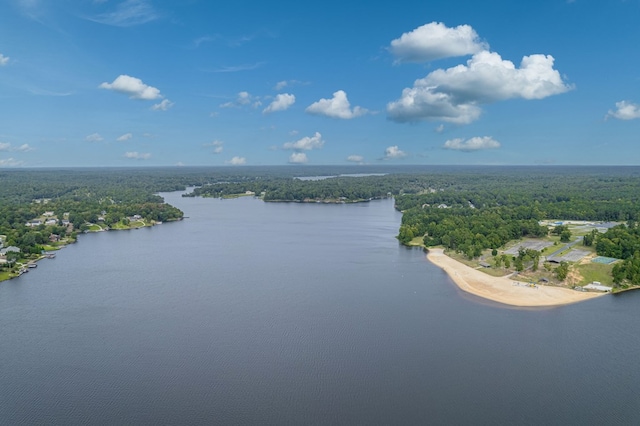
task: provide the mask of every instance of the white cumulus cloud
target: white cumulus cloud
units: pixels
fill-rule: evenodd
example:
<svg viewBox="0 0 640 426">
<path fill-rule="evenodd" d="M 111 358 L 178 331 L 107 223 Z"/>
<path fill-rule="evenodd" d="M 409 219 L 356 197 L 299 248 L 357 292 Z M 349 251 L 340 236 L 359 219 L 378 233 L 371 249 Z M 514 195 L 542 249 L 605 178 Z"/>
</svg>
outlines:
<svg viewBox="0 0 640 426">
<path fill-rule="evenodd" d="M 454 28 L 449 28 L 445 24 L 437 22 L 431 22 L 404 34 L 399 38 L 392 41 L 389 50 L 397 58 L 396 62 L 425 62 L 443 58 L 470 55 L 488 49 L 488 45 L 480 40 L 475 30 L 470 25 L 461 25 Z"/>
<path fill-rule="evenodd" d="M 302 138 L 295 142 L 288 142 L 283 145 L 283 149 L 288 150 L 293 150 L 300 151 L 318 149 L 322 148 L 325 142 L 322 138 L 322 136 L 319 132 L 315 132 L 314 136 L 309 137 L 307 136 Z"/>
<path fill-rule="evenodd" d="M 609 110 L 605 118 L 614 118 L 622 120 L 640 119 L 640 105 L 632 103 L 628 101 L 621 101 L 616 103 L 616 110 Z"/>
<path fill-rule="evenodd" d="M 13 158 L 8 158 L 6 159 L 0 159 L 0 167 L 11 167 L 23 165 L 25 163 L 22 161 L 20 161 Z"/>
<path fill-rule="evenodd" d="M 287 109 L 295 103 L 295 96 L 292 94 L 285 93 L 283 94 L 278 94 L 275 98 L 262 112 L 266 114 L 278 111 L 283 111 Z"/>
<path fill-rule="evenodd" d="M 111 83 L 104 82 L 100 84 L 99 88 L 110 90 L 128 95 L 130 99 L 151 100 L 159 99 L 163 97 L 160 92 L 160 90 L 156 88 L 143 83 L 141 79 L 123 74 L 119 76 Z"/>
<path fill-rule="evenodd" d="M 352 162 L 358 163 L 362 163 L 364 161 L 364 157 L 360 155 L 351 155 L 347 157 L 347 161 Z"/>
<path fill-rule="evenodd" d="M 154 104 L 151 108 L 152 110 L 157 111 L 166 111 L 174 105 L 175 104 L 167 99 L 163 99 L 160 103 Z"/>
<path fill-rule="evenodd" d="M 133 136 L 133 134 L 131 133 L 126 133 L 116 138 L 116 141 L 122 142 L 130 140 Z"/>
<path fill-rule="evenodd" d="M 0 66 L 4 66 L 8 64 L 10 58 L 0 53 Z"/>
<path fill-rule="evenodd" d="M 131 152 L 127 152 L 122 156 L 129 159 L 143 160 L 146 160 L 150 158 L 152 154 L 148 153 L 141 153 L 134 151 L 129 151 Z"/>
<path fill-rule="evenodd" d="M 357 106 L 351 109 L 350 104 L 347 98 L 347 94 L 342 90 L 339 90 L 333 94 L 333 98 L 329 99 L 321 99 L 306 108 L 306 112 L 312 114 L 321 115 L 333 118 L 350 119 L 358 117 L 367 114 L 369 110 Z"/>
<path fill-rule="evenodd" d="M 443 146 L 443 148 L 453 150 L 468 152 L 481 150 L 494 149 L 500 148 L 501 144 L 497 141 L 491 137 L 487 136 L 483 137 L 475 137 L 465 140 L 462 138 L 458 138 L 447 140 Z"/>
<path fill-rule="evenodd" d="M 300 152 L 296 152 L 291 154 L 288 161 L 292 164 L 303 164 L 308 162 L 308 158 L 306 154 Z"/>
<path fill-rule="evenodd" d="M 90 142 L 99 142 L 103 140 L 104 138 L 98 133 L 94 133 L 89 135 L 88 134 L 85 138 L 85 141 Z"/>
<path fill-rule="evenodd" d="M 404 151 L 400 150 L 398 146 L 394 146 L 390 146 L 385 149 L 385 154 L 383 158 L 385 160 L 389 160 L 402 158 L 407 156 L 407 155 Z"/>
<path fill-rule="evenodd" d="M 549 55 L 532 55 L 523 57 L 519 69 L 510 61 L 502 59 L 500 55 L 494 52 L 482 51 L 468 60 L 466 65 L 459 65 L 451 68 L 435 70 L 422 79 L 416 80 L 412 88 L 404 88 L 401 98 L 387 105 L 387 112 L 392 120 L 399 122 L 412 122 L 424 120 L 437 120 L 460 124 L 466 124 L 478 119 L 481 113 L 480 105 L 515 98 L 530 99 L 539 99 L 566 92 L 573 87 L 564 82 L 559 72 L 553 68 L 554 58 Z"/>
<path fill-rule="evenodd" d="M 23 144 L 19 146 L 14 146 L 10 143 L 6 143 L 0 142 L 0 151 L 9 152 L 27 152 L 32 151 L 35 149 L 33 148 L 27 144 Z"/>
<path fill-rule="evenodd" d="M 214 140 L 214 141 L 203 144 L 203 146 L 208 147 L 212 147 L 213 149 L 213 153 L 218 154 L 222 153 L 223 152 L 223 148 L 224 142 L 218 140 Z"/>
<path fill-rule="evenodd" d="M 33 148 L 27 144 L 23 144 L 13 149 L 16 151 L 23 152 L 27 152 L 32 151 L 35 149 Z"/>
<path fill-rule="evenodd" d="M 231 160 L 225 161 L 226 164 L 235 165 L 245 165 L 246 163 L 246 158 L 237 156 L 235 156 L 230 159 Z"/>
</svg>

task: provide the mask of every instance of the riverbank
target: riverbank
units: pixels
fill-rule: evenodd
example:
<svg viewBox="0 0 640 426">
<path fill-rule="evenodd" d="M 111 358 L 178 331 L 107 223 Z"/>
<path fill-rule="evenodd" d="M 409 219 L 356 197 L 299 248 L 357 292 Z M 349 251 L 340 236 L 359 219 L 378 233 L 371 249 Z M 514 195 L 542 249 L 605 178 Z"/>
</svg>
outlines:
<svg viewBox="0 0 640 426">
<path fill-rule="evenodd" d="M 579 302 L 601 296 L 601 293 L 580 292 L 569 289 L 550 286 L 538 285 L 531 287 L 524 284 L 514 285 L 515 281 L 505 277 L 492 277 L 455 260 L 444 254 L 443 250 L 431 248 L 428 252 L 427 257 L 430 261 L 444 270 L 460 289 L 467 292 L 483 298 L 508 305 L 523 307 L 535 307 L 556 306 Z"/>
</svg>

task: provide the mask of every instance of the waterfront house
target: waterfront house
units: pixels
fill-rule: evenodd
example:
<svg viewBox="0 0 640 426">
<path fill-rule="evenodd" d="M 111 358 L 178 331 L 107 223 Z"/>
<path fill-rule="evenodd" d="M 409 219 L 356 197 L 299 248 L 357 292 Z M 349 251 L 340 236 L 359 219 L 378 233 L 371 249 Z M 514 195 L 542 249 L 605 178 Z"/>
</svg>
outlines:
<svg viewBox="0 0 640 426">
<path fill-rule="evenodd" d="M 13 246 L 11 246 L 1 249 L 0 250 L 0 255 L 5 255 L 10 252 L 14 252 L 18 253 L 21 252 L 21 249 L 17 247 Z"/>
</svg>

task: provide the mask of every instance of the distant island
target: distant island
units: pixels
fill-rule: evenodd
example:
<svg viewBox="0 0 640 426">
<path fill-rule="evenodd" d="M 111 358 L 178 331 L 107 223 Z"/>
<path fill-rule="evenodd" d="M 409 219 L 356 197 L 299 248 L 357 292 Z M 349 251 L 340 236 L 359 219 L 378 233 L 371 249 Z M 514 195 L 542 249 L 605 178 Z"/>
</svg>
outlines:
<svg viewBox="0 0 640 426">
<path fill-rule="evenodd" d="M 182 196 L 229 198 L 245 196 L 257 197 L 267 202 L 292 202 L 345 204 L 394 197 L 396 207 L 403 215 L 397 238 L 401 244 L 430 249 L 430 259 L 444 268 L 461 287 L 466 290 L 449 261 L 446 268 L 438 257 L 445 255 L 485 276 L 510 285 L 518 292 L 552 287 L 571 292 L 569 299 L 581 300 L 603 291 L 615 292 L 636 288 L 640 283 L 640 229 L 637 224 L 640 206 L 640 167 L 493 167 L 409 166 L 405 167 L 349 166 L 254 167 L 111 169 L 33 169 L 0 171 L 0 281 L 25 272 L 30 265 L 61 247 L 75 241 L 79 232 L 129 229 L 182 219 L 183 212 L 165 203 L 158 193 L 195 188 Z"/>
</svg>

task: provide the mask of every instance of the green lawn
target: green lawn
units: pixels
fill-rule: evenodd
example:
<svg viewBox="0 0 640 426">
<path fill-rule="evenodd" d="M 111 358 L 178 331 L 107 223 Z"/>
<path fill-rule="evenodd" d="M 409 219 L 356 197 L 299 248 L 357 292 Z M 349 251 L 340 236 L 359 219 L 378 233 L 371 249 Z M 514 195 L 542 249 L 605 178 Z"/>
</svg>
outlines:
<svg viewBox="0 0 640 426">
<path fill-rule="evenodd" d="M 132 221 L 127 225 L 123 224 L 121 221 L 113 224 L 110 228 L 110 229 L 117 230 L 123 230 L 139 228 L 147 226 L 147 224 L 143 221 L 145 220 L 135 220 L 137 221 Z"/>
<path fill-rule="evenodd" d="M 417 246 L 424 247 L 424 244 L 423 237 L 418 236 L 420 237 L 415 237 L 406 245 L 411 246 Z"/>
<path fill-rule="evenodd" d="M 613 285 L 613 279 L 611 275 L 611 271 L 614 265 L 606 265 L 594 263 L 590 263 L 575 266 L 583 277 L 579 284 L 580 285 L 585 285 L 595 281 L 601 282 L 604 285 Z"/>
</svg>

